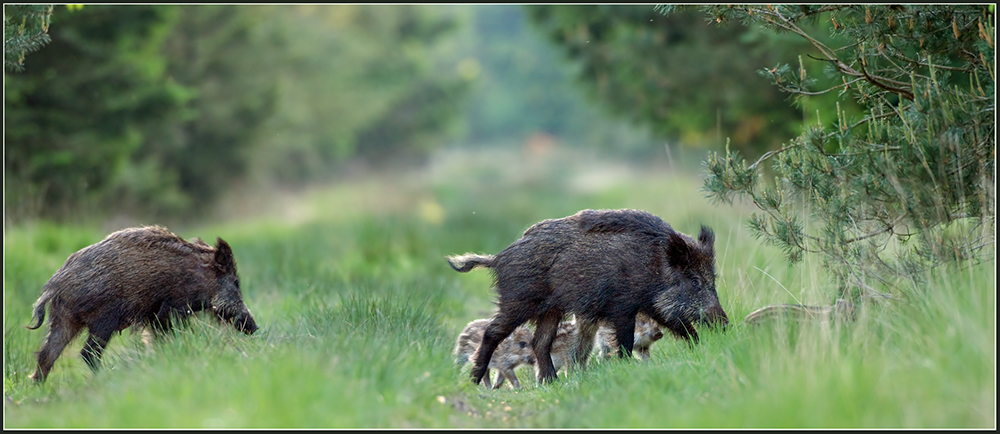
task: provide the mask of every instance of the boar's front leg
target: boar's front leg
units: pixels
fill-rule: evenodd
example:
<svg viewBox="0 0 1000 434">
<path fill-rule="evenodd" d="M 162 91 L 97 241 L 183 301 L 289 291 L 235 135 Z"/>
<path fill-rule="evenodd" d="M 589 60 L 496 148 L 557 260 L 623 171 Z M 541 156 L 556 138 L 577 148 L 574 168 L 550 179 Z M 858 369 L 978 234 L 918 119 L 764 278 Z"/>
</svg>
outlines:
<svg viewBox="0 0 1000 434">
<path fill-rule="evenodd" d="M 614 322 L 615 334 L 619 346 L 617 352 L 619 358 L 631 358 L 633 350 L 635 326 L 635 314 L 618 317 Z"/>
<path fill-rule="evenodd" d="M 176 320 L 184 320 L 194 312 L 186 305 L 176 305 L 169 302 L 163 302 L 152 323 L 152 329 L 155 335 L 164 333 L 168 333 L 173 330 L 173 322 Z"/>
</svg>

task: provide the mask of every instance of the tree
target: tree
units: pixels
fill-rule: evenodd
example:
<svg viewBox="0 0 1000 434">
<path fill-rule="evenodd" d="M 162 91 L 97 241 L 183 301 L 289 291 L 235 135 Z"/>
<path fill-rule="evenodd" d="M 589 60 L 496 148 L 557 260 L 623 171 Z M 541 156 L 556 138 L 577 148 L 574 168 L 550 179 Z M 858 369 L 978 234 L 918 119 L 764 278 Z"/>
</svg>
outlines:
<svg viewBox="0 0 1000 434">
<path fill-rule="evenodd" d="M 31 57 L 31 68 L 5 79 L 5 215 L 15 220 L 38 217 L 69 219 L 119 213 L 163 219 L 196 218 L 212 208 L 217 198 L 236 184 L 308 183 L 336 170 L 337 163 L 363 155 L 381 155 L 408 152 L 419 154 L 442 142 L 463 89 L 454 73 L 443 73 L 429 58 L 429 48 L 454 24 L 431 9 L 416 6 L 220 5 L 89 5 L 84 8 L 60 8 L 53 14 L 52 43 Z"/>
<path fill-rule="evenodd" d="M 253 172 L 281 183 L 295 185 L 314 181 L 332 173 L 338 164 L 359 157 L 375 161 L 389 157 L 421 157 L 432 147 L 444 144 L 450 121 L 459 114 L 456 103 L 464 94 L 465 84 L 457 75 L 452 65 L 447 68 L 435 64 L 432 54 L 442 39 L 452 31 L 455 22 L 434 8 L 410 5 L 296 5 L 266 7 L 271 15 L 269 23 L 279 28 L 285 40 L 283 51 L 271 60 L 282 66 L 277 78 L 279 88 L 276 115 L 267 121 L 270 134 L 253 151 Z"/>
<path fill-rule="evenodd" d="M 738 198 L 749 198 L 763 213 L 753 213 L 748 224 L 757 236 L 782 248 L 792 262 L 800 260 L 803 253 L 819 253 L 836 278 L 841 292 L 856 299 L 863 296 L 892 296 L 892 288 L 903 282 L 919 283 L 923 271 L 944 263 L 966 263 L 992 257 L 995 246 L 995 126 L 994 13 L 988 5 L 758 5 L 750 6 L 704 6 L 710 20 L 721 23 L 737 20 L 745 24 L 758 24 L 773 32 L 793 34 L 809 42 L 820 54 L 809 58 L 826 66 L 827 73 L 836 78 L 839 85 L 817 89 L 815 78 L 798 68 L 781 65 L 760 70 L 780 89 L 804 100 L 827 92 L 852 97 L 867 110 L 858 120 L 840 111 L 821 113 L 798 136 L 749 165 L 736 151 L 710 155 L 707 164 L 709 174 L 703 186 L 711 198 L 729 204 Z M 848 39 L 848 43 L 831 48 L 805 29 L 804 22 L 829 21 L 834 33 Z M 765 163 L 770 163 L 776 176 L 771 184 L 760 175 Z M 662 13 L 672 13 L 671 7 L 657 7 Z"/>
<path fill-rule="evenodd" d="M 24 59 L 27 53 L 33 52 L 38 50 L 50 41 L 48 30 L 54 5 L 8 5 L 4 4 L 4 26 L 5 56 L 4 67 L 5 71 L 20 72 L 24 70 Z"/>
<path fill-rule="evenodd" d="M 269 133 L 266 123 L 277 111 L 278 90 L 277 79 L 283 63 L 280 59 L 264 61 L 283 52 L 285 44 L 280 32 L 270 23 L 274 18 L 272 11 L 262 7 L 237 7 L 230 5 L 198 5 L 185 7 L 165 6 L 178 15 L 177 19 L 159 50 L 164 62 L 166 79 L 187 89 L 184 108 L 175 123 L 162 125 L 133 156 L 133 160 L 142 165 L 155 165 L 159 173 L 170 174 L 187 203 L 182 211 L 195 212 L 210 208 L 217 197 L 226 193 L 233 183 L 245 176 L 249 169 L 250 154 L 261 137 Z M 156 204 L 145 203 L 146 209 Z"/>
<path fill-rule="evenodd" d="M 455 50 L 467 56 L 466 61 L 476 65 L 476 77 L 465 113 L 469 128 L 467 141 L 474 143 L 496 143 L 514 140 L 522 140 L 540 132 L 555 136 L 567 143 L 600 142 L 601 128 L 608 123 L 605 116 L 585 101 L 572 82 L 572 70 L 568 62 L 553 62 L 559 55 L 559 48 L 543 38 L 529 24 L 526 13 L 536 5 L 476 5 L 461 7 L 468 15 L 469 24 L 460 42 L 462 46 Z M 621 138 L 606 141 L 620 145 Z"/>
<path fill-rule="evenodd" d="M 468 89 L 468 80 L 461 79 L 455 71 L 444 65 L 435 65 L 433 51 L 443 38 L 454 34 L 458 24 L 454 19 L 433 8 L 414 6 L 398 6 L 391 8 L 371 8 L 368 13 L 394 17 L 389 23 L 388 39 L 378 41 L 384 48 L 380 51 L 386 58 L 379 62 L 379 69 L 392 65 L 387 69 L 394 72 L 380 79 L 387 81 L 406 84 L 399 94 L 394 95 L 393 103 L 371 124 L 356 132 L 357 154 L 370 162 L 402 161 L 421 160 L 445 138 L 453 133 L 452 125 L 460 110 L 460 103 Z M 386 59 L 399 59 L 396 66 Z"/>
<path fill-rule="evenodd" d="M 579 68 L 578 82 L 592 99 L 598 101 L 615 115 L 650 128 L 658 135 L 686 145 L 722 149 L 725 137 L 730 137 L 732 146 L 748 154 L 759 155 L 778 146 L 785 137 L 795 134 L 804 118 L 803 110 L 786 104 L 784 95 L 755 74 L 759 64 L 772 65 L 808 48 L 808 43 L 787 35 L 775 35 L 756 28 L 735 26 L 713 29 L 693 7 L 675 7 L 667 17 L 644 5 L 533 5 L 525 7 L 534 24 L 548 35 Z"/>
<path fill-rule="evenodd" d="M 133 171 L 143 173 L 149 185 L 120 178 L 123 172 L 133 167 L 132 156 L 152 134 L 157 125 L 173 124 L 187 99 L 187 89 L 166 77 L 158 49 L 176 19 L 171 9 L 148 6 L 88 6 L 76 11 L 60 9 L 52 14 L 59 24 L 52 28 L 52 42 L 32 56 L 31 68 L 22 73 L 5 77 L 4 137 L 5 141 L 5 209 L 16 214 L 42 214 L 65 217 L 77 215 L 82 209 L 105 207 L 119 186 L 146 191 L 165 203 L 182 199 L 172 182 L 154 166 Z"/>
</svg>

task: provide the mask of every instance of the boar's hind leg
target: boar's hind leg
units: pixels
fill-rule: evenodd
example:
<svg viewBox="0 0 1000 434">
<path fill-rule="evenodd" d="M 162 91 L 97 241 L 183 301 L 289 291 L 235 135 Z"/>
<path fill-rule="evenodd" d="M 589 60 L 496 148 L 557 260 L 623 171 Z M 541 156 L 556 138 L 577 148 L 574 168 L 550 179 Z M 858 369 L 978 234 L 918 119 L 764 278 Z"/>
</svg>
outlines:
<svg viewBox="0 0 1000 434">
<path fill-rule="evenodd" d="M 89 336 L 81 352 L 82 357 L 87 364 L 93 371 L 97 371 L 100 366 L 100 360 L 103 352 L 111 336 L 117 329 L 117 325 L 99 324 L 90 328 L 89 332 Z"/>
<path fill-rule="evenodd" d="M 34 380 L 40 382 L 45 380 L 56 360 L 69 342 L 71 342 L 82 329 L 82 325 L 66 320 L 62 316 L 52 315 L 52 319 L 50 323 L 49 330 L 44 343 L 37 354 L 37 368 L 35 372 L 28 377 Z"/>
<path fill-rule="evenodd" d="M 532 341 L 532 348 L 536 362 L 538 383 L 551 382 L 557 378 L 556 370 L 551 357 L 551 348 L 557 332 L 558 326 L 563 315 L 560 311 L 554 310 L 546 313 L 536 321 L 536 329 Z"/>
<path fill-rule="evenodd" d="M 500 310 L 491 321 L 484 331 L 483 339 L 474 355 L 474 363 L 471 372 L 471 379 L 474 384 L 479 384 L 486 377 L 487 387 L 491 386 L 490 385 L 488 376 L 489 372 L 489 364 L 494 352 L 501 342 L 506 338 L 519 326 L 525 321 L 515 317 L 504 316 L 504 311 Z"/>
</svg>

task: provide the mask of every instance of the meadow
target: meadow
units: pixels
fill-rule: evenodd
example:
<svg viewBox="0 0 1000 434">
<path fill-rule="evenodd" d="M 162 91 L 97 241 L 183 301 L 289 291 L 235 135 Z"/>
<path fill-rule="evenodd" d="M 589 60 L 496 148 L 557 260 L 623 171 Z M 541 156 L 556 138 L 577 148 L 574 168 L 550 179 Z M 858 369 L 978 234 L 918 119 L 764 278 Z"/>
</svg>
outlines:
<svg viewBox="0 0 1000 434">
<path fill-rule="evenodd" d="M 836 291 L 818 256 L 790 266 L 780 251 L 753 238 L 744 224 L 753 207 L 716 205 L 704 199 L 697 160 L 630 164 L 558 149 L 549 152 L 453 151 L 437 155 L 424 169 L 356 176 L 333 185 L 281 197 L 250 192 L 222 204 L 224 218 L 196 226 L 170 228 L 184 238 L 226 239 L 234 250 L 246 302 L 261 329 L 249 337 L 201 315 L 149 351 L 130 330 L 112 338 L 101 370 L 93 374 L 80 358 L 81 336 L 62 353 L 45 384 L 35 385 L 28 378 L 46 328 L 27 330 L 32 305 L 44 284 L 72 252 L 96 242 L 115 229 L 96 224 L 62 225 L 38 222 L 4 228 L 4 428 L 996 428 L 995 393 L 995 261 L 960 269 L 933 269 L 924 287 L 900 295 L 905 301 L 877 300 L 860 306 L 855 323 L 775 324 L 749 328 L 740 321 L 753 310 L 774 303 L 833 304 Z M 537 385 L 531 366 L 517 369 L 523 388 L 491 390 L 469 383 L 469 365 L 457 367 L 451 352 L 457 335 L 469 320 L 491 316 L 494 307 L 489 272 L 455 273 L 443 258 L 451 253 L 498 253 L 536 221 L 567 216 L 585 208 L 638 208 L 657 214 L 682 233 L 695 234 L 702 223 L 716 231 L 717 290 L 732 326 L 724 331 L 706 331 L 695 347 L 667 336 L 653 345 L 651 361 L 619 360 L 592 362 L 584 372 L 560 372 L 556 383 Z"/>
</svg>

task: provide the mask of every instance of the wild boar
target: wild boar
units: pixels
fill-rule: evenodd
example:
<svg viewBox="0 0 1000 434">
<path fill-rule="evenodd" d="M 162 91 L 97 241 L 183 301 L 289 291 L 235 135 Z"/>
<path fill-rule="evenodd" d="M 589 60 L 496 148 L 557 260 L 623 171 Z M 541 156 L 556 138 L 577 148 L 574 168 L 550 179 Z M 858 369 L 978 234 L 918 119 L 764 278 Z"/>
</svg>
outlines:
<svg viewBox="0 0 1000 434">
<path fill-rule="evenodd" d="M 697 240 L 674 230 L 660 218 L 645 211 L 626 210 L 585 210 L 564 218 L 541 221 L 526 230 L 522 237 L 496 255 L 467 254 L 447 257 L 451 267 L 460 272 L 467 272 L 477 267 L 489 268 L 493 274 L 499 310 L 486 330 L 471 372 L 472 383 L 479 383 L 498 344 L 524 322 L 531 320 L 536 326 L 532 342 L 539 383 L 557 379 L 550 352 L 561 318 L 570 313 L 577 315 L 580 337 L 575 362 L 584 367 L 600 322 L 606 322 L 615 329 L 619 357 L 631 356 L 636 315 L 642 312 L 681 338 L 698 341 L 694 323 L 727 325 L 728 321 L 715 289 L 714 233 L 704 225 Z"/>
<path fill-rule="evenodd" d="M 509 379 L 513 388 L 520 388 L 520 383 L 514 371 L 516 367 L 522 364 L 535 364 L 529 344 L 532 334 L 529 328 L 523 326 L 518 328 L 509 336 L 500 343 L 490 360 L 488 367 L 498 371 L 497 382 L 491 386 L 490 375 L 485 375 L 483 381 L 486 386 L 496 389 L 501 387 L 505 379 Z M 456 340 L 456 345 L 453 351 L 456 357 L 456 365 L 464 365 L 480 346 L 485 328 L 490 324 L 490 319 L 477 319 L 467 324 Z"/>
<path fill-rule="evenodd" d="M 575 318 L 573 320 L 560 322 L 553 340 L 550 353 L 554 370 L 558 372 L 563 367 L 573 368 L 577 366 L 576 359 L 576 355 L 580 341 L 579 327 Z M 536 362 L 536 375 L 538 370 L 538 365 Z"/>
<path fill-rule="evenodd" d="M 236 329 L 252 335 L 258 328 L 242 297 L 235 259 L 229 245 L 219 237 L 214 248 L 197 238 L 194 242 L 186 241 L 160 225 L 120 230 L 109 235 L 103 240 L 73 253 L 44 286 L 42 294 L 33 305 L 33 324 L 25 327 L 35 330 L 43 324 L 47 303 L 50 317 L 48 334 L 37 356 L 37 370 L 29 377 L 39 382 L 44 381 L 63 349 L 86 327 L 90 333 L 81 353 L 84 360 L 92 370 L 98 370 L 102 353 L 113 333 L 122 331 L 131 326 L 141 326 L 155 334 L 171 330 L 173 321 L 185 319 L 197 311 L 210 310 L 220 320 L 231 323 Z"/>
<path fill-rule="evenodd" d="M 646 315 L 639 313 L 636 318 L 633 348 L 633 352 L 638 355 L 640 359 L 645 361 L 650 358 L 650 348 L 652 344 L 662 338 L 663 334 L 658 324 Z M 605 326 L 600 326 L 597 332 L 596 343 L 598 351 L 598 357 L 603 358 L 609 357 L 616 352 L 619 347 L 615 338 L 615 332 L 612 328 Z"/>
</svg>

